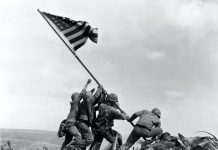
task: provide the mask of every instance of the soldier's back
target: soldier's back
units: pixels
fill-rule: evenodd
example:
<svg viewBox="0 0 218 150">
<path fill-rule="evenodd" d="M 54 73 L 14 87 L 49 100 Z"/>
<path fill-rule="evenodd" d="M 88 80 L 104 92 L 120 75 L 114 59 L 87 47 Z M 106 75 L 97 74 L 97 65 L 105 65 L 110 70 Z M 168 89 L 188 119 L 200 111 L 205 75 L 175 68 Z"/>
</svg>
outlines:
<svg viewBox="0 0 218 150">
<path fill-rule="evenodd" d="M 88 121 L 88 113 L 87 102 L 83 100 L 80 104 L 79 107 L 78 119 L 86 121 Z"/>
<path fill-rule="evenodd" d="M 143 112 L 139 119 L 140 120 L 136 123 L 139 125 L 147 127 L 149 129 L 151 129 L 153 127 L 154 123 L 160 122 L 157 116 L 151 112 L 147 110 L 143 110 Z"/>
<path fill-rule="evenodd" d="M 109 125 L 110 127 L 113 126 L 113 121 L 110 117 L 110 113 L 113 108 L 110 106 L 105 104 L 101 104 L 99 107 L 99 113 L 95 123 L 96 126 L 103 129 L 104 127 L 104 129 L 108 128 Z"/>
<path fill-rule="evenodd" d="M 70 103 L 71 106 L 70 111 L 67 117 L 67 120 L 75 119 L 76 120 L 78 113 L 79 109 L 80 97 L 75 97 Z"/>
</svg>

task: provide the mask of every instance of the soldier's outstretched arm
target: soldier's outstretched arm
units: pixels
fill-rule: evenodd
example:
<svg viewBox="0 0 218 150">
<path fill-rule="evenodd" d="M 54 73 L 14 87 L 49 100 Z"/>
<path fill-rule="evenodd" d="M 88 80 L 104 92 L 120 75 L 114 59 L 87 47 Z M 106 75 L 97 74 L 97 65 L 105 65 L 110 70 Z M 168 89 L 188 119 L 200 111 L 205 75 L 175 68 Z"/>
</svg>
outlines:
<svg viewBox="0 0 218 150">
<path fill-rule="evenodd" d="M 86 91 L 89 84 L 90 84 L 92 80 L 90 79 L 88 79 L 84 87 L 84 88 Z"/>
<path fill-rule="evenodd" d="M 81 99 L 83 95 L 85 95 L 88 85 L 90 84 L 92 80 L 90 79 L 88 79 L 84 87 L 80 93 L 80 97 Z"/>
<path fill-rule="evenodd" d="M 139 111 L 135 113 L 129 118 L 129 120 L 127 121 L 131 122 L 137 118 L 138 117 L 142 115 L 143 113 L 143 111 Z"/>
<path fill-rule="evenodd" d="M 93 80 L 89 79 L 88 79 L 83 89 L 82 90 L 82 91 L 86 91 L 88 86 L 91 82 Z"/>
<path fill-rule="evenodd" d="M 96 99 L 99 98 L 99 97 L 101 94 L 103 90 L 103 86 L 101 85 L 99 85 L 97 90 L 94 95 L 95 100 Z"/>
<path fill-rule="evenodd" d="M 116 105 L 117 109 L 122 113 L 126 114 L 126 112 L 122 109 L 121 109 L 119 105 Z"/>
<path fill-rule="evenodd" d="M 127 120 L 129 119 L 129 116 L 127 114 L 123 113 L 120 112 L 113 108 L 110 110 L 112 115 L 114 119 Z"/>
</svg>

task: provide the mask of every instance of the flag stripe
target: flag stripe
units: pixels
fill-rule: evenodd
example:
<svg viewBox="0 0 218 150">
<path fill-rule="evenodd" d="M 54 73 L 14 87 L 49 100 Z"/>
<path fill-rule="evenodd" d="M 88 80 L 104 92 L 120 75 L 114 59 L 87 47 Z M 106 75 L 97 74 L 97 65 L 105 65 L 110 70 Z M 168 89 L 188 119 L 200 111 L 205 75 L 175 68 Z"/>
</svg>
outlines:
<svg viewBox="0 0 218 150">
<path fill-rule="evenodd" d="M 79 45 L 74 47 L 75 51 L 76 50 L 83 46 L 85 43 L 83 43 Z"/>
<path fill-rule="evenodd" d="M 77 26 L 73 26 L 69 28 L 62 31 L 63 33 L 64 34 L 65 34 L 74 30 L 78 27 Z"/>
<path fill-rule="evenodd" d="M 87 38 L 88 37 L 85 37 L 79 40 L 72 45 L 77 46 L 78 46 L 78 45 L 86 42 Z"/>
<path fill-rule="evenodd" d="M 85 32 L 82 31 L 80 31 L 76 33 L 67 37 L 68 40 L 70 41 L 75 38 L 83 34 Z"/>
<path fill-rule="evenodd" d="M 68 33 L 71 33 L 72 32 L 79 27 L 81 27 L 83 24 L 81 21 L 80 22 L 76 22 L 76 23 L 72 25 L 73 26 L 69 28 L 63 31 L 62 31 L 65 36 L 68 36 L 64 34 Z M 85 22 L 84 21 L 84 23 L 85 23 Z"/>
<path fill-rule="evenodd" d="M 72 44 L 81 39 L 88 36 L 86 36 L 87 34 L 85 33 L 88 33 L 91 27 L 88 26 L 84 31 L 84 29 L 76 33 L 77 35 L 77 33 L 79 34 L 75 37 L 70 39 L 69 42 Z M 80 35 L 80 33 L 81 33 L 81 34 Z"/>
<path fill-rule="evenodd" d="M 74 38 L 69 41 L 72 45 L 73 44 L 78 41 L 84 38 L 85 37 L 87 36 L 84 34 L 82 34 Z"/>
<path fill-rule="evenodd" d="M 85 21 L 82 25 L 73 30 L 69 32 L 64 34 L 66 37 L 67 37 L 78 32 L 84 28 L 86 24 Z"/>
<path fill-rule="evenodd" d="M 92 34 L 93 39 L 94 38 L 98 37 L 98 35 L 96 34 Z"/>
<path fill-rule="evenodd" d="M 79 48 L 85 44 L 85 42 L 82 43 L 74 47 L 75 50 L 79 49 Z"/>
</svg>

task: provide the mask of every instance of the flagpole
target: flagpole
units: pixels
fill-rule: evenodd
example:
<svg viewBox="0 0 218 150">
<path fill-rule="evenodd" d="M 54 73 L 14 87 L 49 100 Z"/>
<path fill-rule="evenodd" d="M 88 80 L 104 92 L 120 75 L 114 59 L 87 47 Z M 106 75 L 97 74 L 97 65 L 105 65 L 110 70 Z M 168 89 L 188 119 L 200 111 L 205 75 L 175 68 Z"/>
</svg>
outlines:
<svg viewBox="0 0 218 150">
<path fill-rule="evenodd" d="M 85 65 L 77 55 L 75 52 L 74 48 L 70 47 L 66 42 L 57 31 L 51 24 L 47 19 L 42 13 L 38 8 L 37 10 L 49 25 L 58 36 L 67 47 L 76 58 L 85 69 L 91 76 L 99 86 L 100 84 L 96 78 L 94 76 Z"/>
<path fill-rule="evenodd" d="M 37 10 L 49 25 L 58 36 L 67 47 L 76 58 L 85 69 L 91 76 L 99 86 L 100 84 L 96 78 L 94 76 L 85 65 L 77 55 L 75 52 L 74 48 L 70 47 L 66 42 L 57 31 L 51 24 L 47 19 L 42 13 L 38 8 Z M 121 111 L 119 112 L 125 113 L 122 109 L 118 106 L 118 109 Z M 131 122 L 130 122 L 133 127 L 134 127 L 134 124 Z M 103 89 L 106 93 L 107 93 L 105 89 Z"/>
</svg>

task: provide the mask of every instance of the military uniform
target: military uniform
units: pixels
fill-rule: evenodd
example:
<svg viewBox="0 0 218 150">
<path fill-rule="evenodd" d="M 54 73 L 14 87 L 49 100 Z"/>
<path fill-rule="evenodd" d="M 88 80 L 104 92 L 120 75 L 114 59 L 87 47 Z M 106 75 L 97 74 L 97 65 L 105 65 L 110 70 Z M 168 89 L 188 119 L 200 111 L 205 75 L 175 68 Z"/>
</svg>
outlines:
<svg viewBox="0 0 218 150">
<path fill-rule="evenodd" d="M 80 149 L 84 149 L 91 144 L 94 140 L 93 134 L 92 133 L 89 127 L 92 123 L 93 117 L 93 111 L 92 106 L 96 104 L 96 101 L 99 97 L 103 89 L 99 88 L 98 89 L 94 95 L 91 94 L 91 92 L 86 92 L 86 93 L 83 98 L 83 100 L 80 104 L 79 106 L 78 121 L 77 127 L 79 130 L 82 136 L 82 139 L 75 141 L 72 144 L 75 146 L 79 147 Z"/>
<path fill-rule="evenodd" d="M 65 139 L 61 147 L 61 150 L 63 150 L 67 147 L 65 146 L 71 143 L 72 139 L 75 141 L 79 141 L 83 138 L 82 137 L 76 125 L 77 121 L 77 118 L 79 105 L 81 98 L 81 94 L 79 93 L 73 93 L 71 97 L 72 101 L 73 102 L 70 102 L 71 107 L 70 110 L 70 111 L 65 122 L 66 126 L 66 132 Z"/>
<path fill-rule="evenodd" d="M 106 104 L 101 104 L 99 107 L 99 113 L 95 123 L 96 130 L 96 134 L 93 142 L 90 148 L 90 150 L 99 150 L 103 139 L 104 137 L 108 142 L 113 143 L 114 143 L 117 135 L 118 135 L 117 146 L 118 148 L 121 144 L 122 146 L 122 137 L 120 133 L 112 129 L 114 122 L 115 119 L 119 119 L 123 120 L 127 118 L 126 114 L 121 113 L 119 112 L 113 107 Z"/>
<path fill-rule="evenodd" d="M 163 131 L 160 127 L 161 123 L 158 116 L 155 114 L 147 110 L 144 110 L 137 112 L 133 114 L 129 120 L 129 121 L 133 121 L 135 118 L 140 117 L 133 130 L 129 136 L 126 143 L 123 145 L 121 147 L 122 150 L 126 150 L 128 149 L 135 144 L 135 142 L 139 140 L 139 138 L 144 137 L 142 138 L 154 137 L 161 134 Z"/>
</svg>

